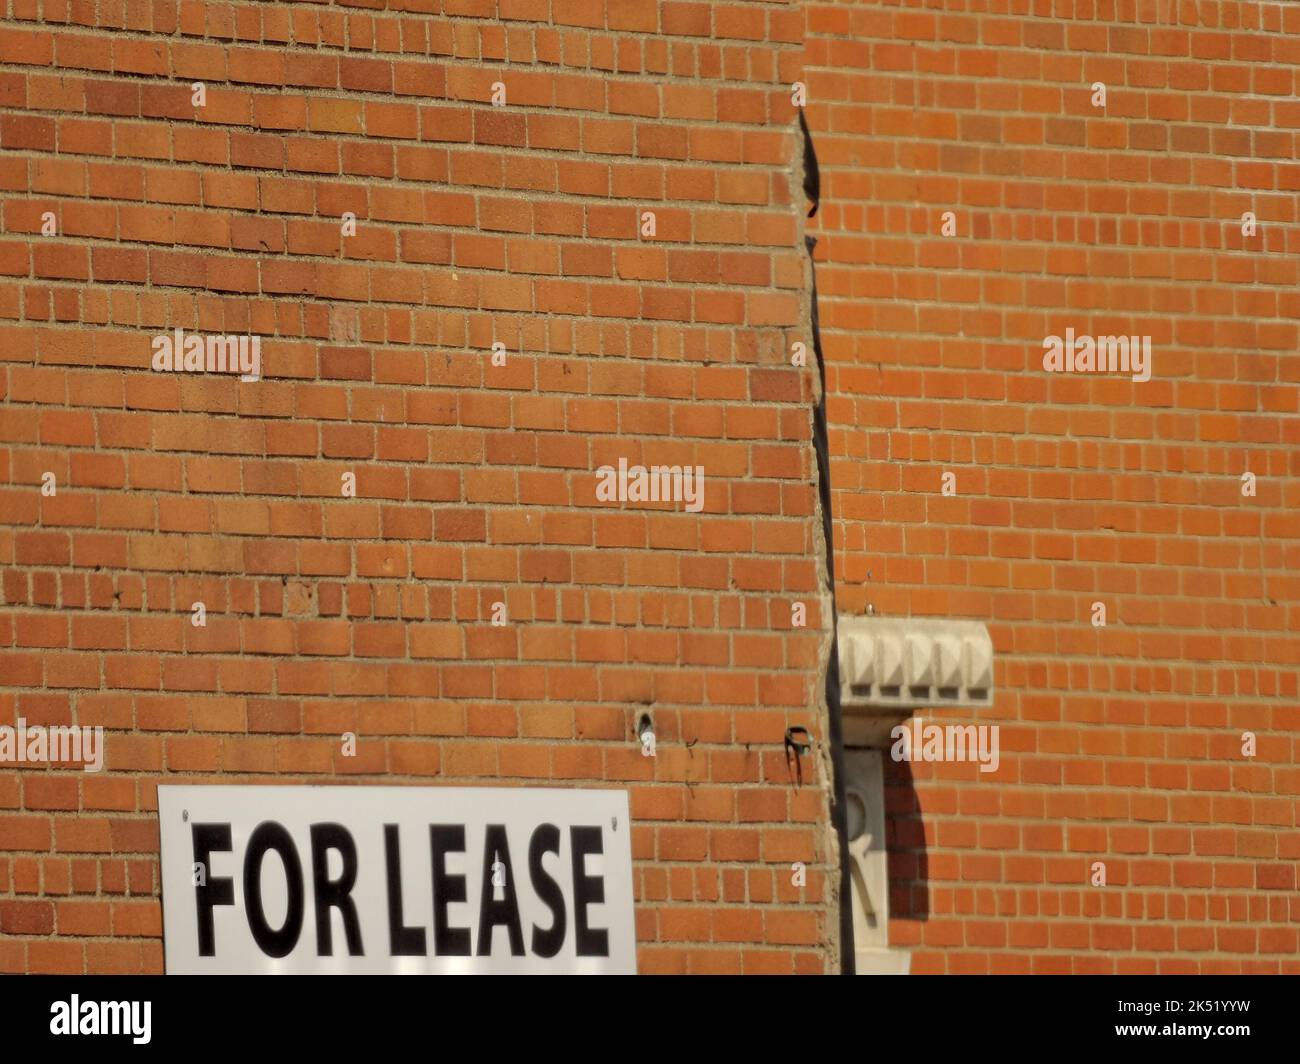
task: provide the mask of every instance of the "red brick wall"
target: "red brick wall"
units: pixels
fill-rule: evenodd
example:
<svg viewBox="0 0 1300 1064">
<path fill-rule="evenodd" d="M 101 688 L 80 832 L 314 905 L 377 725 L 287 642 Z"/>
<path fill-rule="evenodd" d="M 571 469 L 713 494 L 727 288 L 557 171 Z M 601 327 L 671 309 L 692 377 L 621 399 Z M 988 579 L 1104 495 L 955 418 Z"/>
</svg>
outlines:
<svg viewBox="0 0 1300 1064">
<path fill-rule="evenodd" d="M 915 948 L 914 972 L 1299 972 L 1300 714 L 1300 421 L 1298 408 L 1300 4 L 1267 2 L 874 2 L 806 4 L 808 111 L 822 167 L 823 204 L 815 225 L 823 334 L 828 359 L 839 609 L 988 620 L 997 651 L 995 708 L 944 714 L 943 721 L 1001 724 L 1002 767 L 990 776 L 973 765 L 889 765 L 891 942 Z M 1079 334 L 1151 335 L 1154 369 L 1150 381 L 1044 372 L 1042 340 L 1072 327 Z M 1092 602 L 1106 604 L 1107 627 L 1092 627 Z M 1107 887 L 1091 886 L 1092 863 L 1106 864 Z M 1093 82 L 1107 85 L 1105 110 L 1091 105 Z M 1257 756 L 1242 757 L 1243 732 L 1256 734 Z M 1243 498 L 1240 477 L 1254 472 L 1258 494 Z M 1256 213 L 1258 233 L 1243 238 L 1241 216 Z M 941 236 L 943 212 L 956 214 L 956 235 Z M 941 495 L 942 473 L 955 473 L 956 495 Z"/>
<path fill-rule="evenodd" d="M 915 948 L 914 971 L 1297 971 L 1300 518 L 1296 104 L 1300 6 L 1270 3 L 742 3 L 530 0 L 255 4 L 7 2 L 0 29 L 0 722 L 102 724 L 109 732 L 105 771 L 0 765 L 0 971 L 158 971 L 162 963 L 154 786 L 159 782 L 519 782 L 631 789 L 642 971 L 827 971 L 838 958 L 821 672 L 826 620 L 809 419 L 812 371 L 789 367 L 789 344 L 808 338 L 808 284 L 789 84 L 802 78 L 824 178 L 817 257 L 829 381 L 840 610 L 988 619 L 999 652 L 995 709 L 943 720 L 1001 724 L 1002 767 L 890 765 L 892 943 Z M 618 459 L 706 466 L 705 513 L 596 503 L 593 470 Z M 263 336 L 263 381 L 151 371 L 151 337 L 172 328 Z M 1041 340 L 1064 331 L 1151 335 L 1152 381 L 1044 373 Z M 794 724 L 821 739 L 796 789 L 781 744 Z M 654 715 L 658 756 L 641 758 L 633 732 L 642 711 Z M 793 602 L 808 604 L 808 631 L 790 629 Z M 809 862 L 808 887 L 789 884 L 794 860 Z"/>
<path fill-rule="evenodd" d="M 806 328 L 808 278 L 789 91 L 804 34 L 794 4 L 432 0 L 290 3 L 8 1 L 0 28 L 0 560 L 0 722 L 101 724 L 109 732 L 105 771 L 0 765 L 0 971 L 159 971 L 162 965 L 155 785 L 164 782 L 522 782 L 631 789 L 642 971 L 825 971 L 838 958 L 827 884 L 827 778 L 819 749 L 796 790 L 782 752 L 786 727 L 802 724 L 824 739 L 818 659 L 824 641 L 809 380 L 786 356 Z M 596 503 L 594 469 L 618 459 L 705 466 L 705 512 Z M 263 381 L 151 371 L 151 337 L 174 329 L 262 336 Z M 633 730 L 641 712 L 653 714 L 658 756 L 642 758 Z M 791 631 L 791 603 L 808 605 L 808 630 Z M 791 886 L 793 861 L 809 863 L 807 887 Z M 342 733 L 359 735 L 357 757 L 341 756 Z M 655 211 L 656 237 L 642 238 L 638 217 Z M 189 623 L 194 601 L 206 603 L 206 628 Z M 507 603 L 509 624 L 490 625 L 496 601 Z M 357 235 L 340 236 L 345 211 L 356 213 Z M 506 106 L 491 107 L 492 83 L 505 83 Z M 340 495 L 345 472 L 356 473 L 356 498 Z M 42 473 L 56 475 L 57 496 L 41 495 Z M 490 364 L 493 342 L 506 345 L 506 366 Z M 43 212 L 57 218 L 57 234 L 40 236 Z M 206 105 L 192 105 L 192 82 L 206 84 Z"/>
</svg>

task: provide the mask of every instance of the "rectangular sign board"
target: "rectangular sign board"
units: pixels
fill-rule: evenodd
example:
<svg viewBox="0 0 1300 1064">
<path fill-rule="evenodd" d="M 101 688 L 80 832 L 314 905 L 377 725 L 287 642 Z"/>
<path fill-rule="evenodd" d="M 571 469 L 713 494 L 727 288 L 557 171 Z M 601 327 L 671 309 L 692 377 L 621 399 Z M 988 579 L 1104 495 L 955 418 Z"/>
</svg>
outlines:
<svg viewBox="0 0 1300 1064">
<path fill-rule="evenodd" d="M 579 789 L 345 786 L 159 786 L 165 961 L 167 974 L 340 974 L 635 973 L 635 943 L 628 797 L 626 791 Z"/>
</svg>

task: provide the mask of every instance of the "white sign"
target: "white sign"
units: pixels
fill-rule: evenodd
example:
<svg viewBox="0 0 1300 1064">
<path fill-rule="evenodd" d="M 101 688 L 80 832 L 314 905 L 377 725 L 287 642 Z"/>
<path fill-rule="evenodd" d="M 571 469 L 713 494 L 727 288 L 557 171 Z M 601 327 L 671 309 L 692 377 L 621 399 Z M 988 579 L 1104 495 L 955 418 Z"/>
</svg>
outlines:
<svg viewBox="0 0 1300 1064">
<path fill-rule="evenodd" d="M 159 786 L 159 799 L 166 971 L 170 974 L 330 973 L 636 973 L 628 800 L 626 791 L 520 788 L 288 786 Z"/>
</svg>

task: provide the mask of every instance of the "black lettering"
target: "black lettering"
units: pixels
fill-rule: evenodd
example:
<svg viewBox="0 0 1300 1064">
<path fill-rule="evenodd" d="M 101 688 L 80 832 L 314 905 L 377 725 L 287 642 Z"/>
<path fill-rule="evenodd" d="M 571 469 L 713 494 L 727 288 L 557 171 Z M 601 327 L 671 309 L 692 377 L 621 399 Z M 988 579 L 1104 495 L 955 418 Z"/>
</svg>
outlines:
<svg viewBox="0 0 1300 1064">
<path fill-rule="evenodd" d="M 598 876 L 588 876 L 585 871 L 585 855 L 603 853 L 602 830 L 599 826 L 572 826 L 570 830 L 574 889 L 575 927 L 576 952 L 578 956 L 609 956 L 608 932 L 604 929 L 592 929 L 588 927 L 586 907 L 591 904 L 603 903 L 605 898 L 603 878 Z"/>
<path fill-rule="evenodd" d="M 277 958 L 286 956 L 294 949 L 300 935 L 304 916 L 304 892 L 301 863 L 289 832 L 281 824 L 266 820 L 254 830 L 250 837 L 244 863 L 244 890 L 248 921 L 255 940 L 264 954 Z M 260 893 L 261 869 L 265 854 L 274 849 L 280 858 L 286 874 L 288 903 L 284 926 L 274 930 L 267 923 Z"/>
<path fill-rule="evenodd" d="M 397 824 L 385 824 L 384 829 L 390 950 L 392 956 L 425 956 L 427 951 L 425 930 L 421 927 L 411 927 L 404 925 L 401 877 L 399 829 Z"/>
<path fill-rule="evenodd" d="M 522 930 L 505 825 L 490 824 L 486 826 L 478 935 L 478 956 L 491 955 L 493 930 L 503 923 L 507 928 L 512 956 L 522 956 L 524 951 Z M 502 901 L 495 901 L 494 866 L 498 859 L 501 865 L 504 879 Z"/>
<path fill-rule="evenodd" d="M 448 925 L 448 904 L 467 901 L 466 877 L 447 874 L 445 861 L 447 853 L 465 851 L 465 830 L 463 825 L 430 825 L 432 868 L 434 924 L 434 951 L 437 956 L 471 956 L 470 934 L 468 928 L 453 928 Z"/>
<path fill-rule="evenodd" d="M 233 879 L 226 877 L 215 877 L 211 874 L 210 857 L 213 852 L 229 852 L 233 849 L 231 824 L 206 824 L 192 823 L 192 840 L 195 865 L 201 866 L 202 881 L 195 886 L 199 945 L 199 956 L 215 957 L 214 909 L 216 905 L 234 905 Z"/>
<path fill-rule="evenodd" d="M 533 925 L 531 946 L 533 954 L 545 958 L 555 957 L 563 947 L 566 931 L 566 912 L 564 896 L 560 887 L 543 867 L 543 855 L 549 852 L 559 854 L 561 835 L 559 828 L 553 824 L 540 824 L 534 831 L 530 841 L 529 856 L 530 878 L 535 892 L 541 901 L 552 911 L 553 918 L 550 930 L 542 931 L 537 925 Z"/>
<path fill-rule="evenodd" d="M 318 956 L 333 956 L 332 944 L 331 909 L 337 908 L 342 916 L 349 955 L 363 955 L 358 917 L 355 904 L 350 894 L 355 884 L 358 866 L 354 840 L 346 828 L 336 823 L 312 824 L 310 831 L 312 854 L 314 899 Z M 338 880 L 328 879 L 328 855 L 331 850 L 337 851 L 342 857 L 342 870 Z"/>
</svg>

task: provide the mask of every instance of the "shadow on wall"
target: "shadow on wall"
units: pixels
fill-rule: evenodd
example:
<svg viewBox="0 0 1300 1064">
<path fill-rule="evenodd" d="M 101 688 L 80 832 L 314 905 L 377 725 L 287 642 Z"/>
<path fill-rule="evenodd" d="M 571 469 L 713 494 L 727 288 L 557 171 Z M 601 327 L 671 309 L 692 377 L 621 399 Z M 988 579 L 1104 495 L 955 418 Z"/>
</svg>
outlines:
<svg viewBox="0 0 1300 1064">
<path fill-rule="evenodd" d="M 930 915 L 929 855 L 926 847 L 923 817 L 910 763 L 892 761 L 886 752 L 884 759 L 885 783 L 885 829 L 888 867 L 889 913 L 892 920 L 928 920 Z"/>
</svg>

